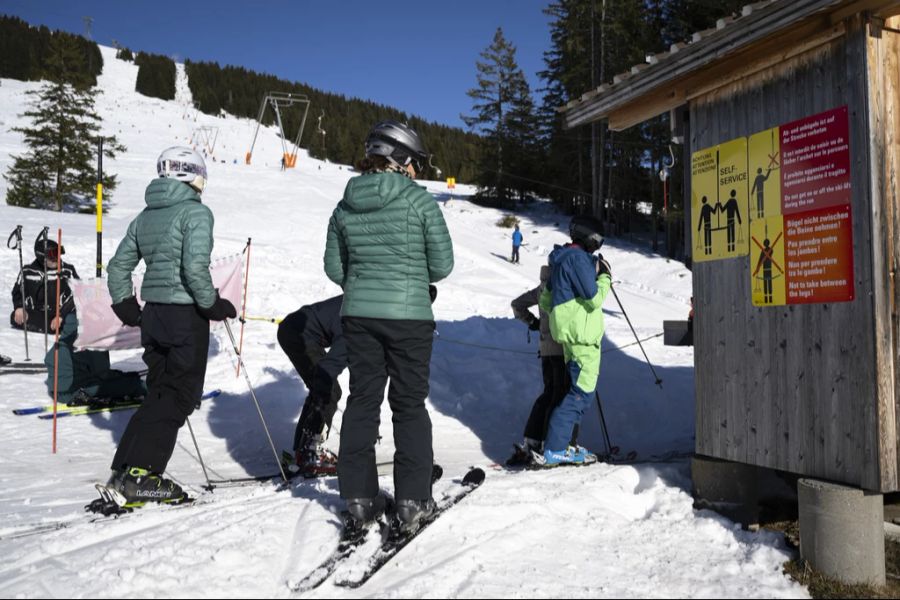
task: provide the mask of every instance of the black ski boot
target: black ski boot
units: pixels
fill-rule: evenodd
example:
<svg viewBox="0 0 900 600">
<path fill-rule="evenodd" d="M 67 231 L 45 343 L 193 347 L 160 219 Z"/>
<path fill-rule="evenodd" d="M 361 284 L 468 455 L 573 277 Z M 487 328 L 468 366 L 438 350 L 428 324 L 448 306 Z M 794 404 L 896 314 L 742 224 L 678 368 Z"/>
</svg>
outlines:
<svg viewBox="0 0 900 600">
<path fill-rule="evenodd" d="M 184 502 L 188 500 L 187 496 L 179 485 L 162 476 L 137 467 L 132 467 L 119 479 L 116 487 L 108 487 L 120 505 L 126 508 L 142 507 L 146 502 L 154 502 L 175 504 Z"/>
<path fill-rule="evenodd" d="M 324 440 L 323 436 L 304 430 L 300 438 L 299 447 L 295 452 L 297 466 L 301 475 L 305 478 L 311 478 L 337 475 L 337 456 L 332 452 L 324 448 Z"/>
<path fill-rule="evenodd" d="M 346 500 L 347 508 L 342 514 L 342 518 L 344 527 L 342 532 L 341 541 L 346 544 L 352 544 L 361 542 L 369 525 L 384 515 L 386 506 L 386 500 L 384 495 L 380 494 L 373 498 L 355 498 Z"/>
<path fill-rule="evenodd" d="M 402 499 L 397 501 L 395 506 L 396 514 L 396 523 L 399 534 L 404 535 L 415 532 L 423 521 L 429 518 L 434 512 L 436 508 L 436 504 L 433 499 L 419 500 Z"/>
</svg>

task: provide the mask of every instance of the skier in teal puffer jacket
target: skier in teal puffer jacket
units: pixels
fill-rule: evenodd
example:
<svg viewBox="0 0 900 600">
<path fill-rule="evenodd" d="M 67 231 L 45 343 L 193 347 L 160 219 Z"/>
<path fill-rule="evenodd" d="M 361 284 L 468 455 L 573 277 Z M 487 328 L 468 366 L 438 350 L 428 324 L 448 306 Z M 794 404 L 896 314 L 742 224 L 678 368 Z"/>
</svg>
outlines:
<svg viewBox="0 0 900 600">
<path fill-rule="evenodd" d="M 569 442 L 574 425 L 578 425 L 596 389 L 600 363 L 600 345 L 605 329 L 602 305 L 611 288 L 610 265 L 600 256 L 593 255 L 603 243 L 600 222 L 591 217 L 575 216 L 570 224 L 571 244 L 556 247 L 549 257 L 551 272 L 550 281 L 541 296 L 540 307 L 550 315 L 550 329 L 553 339 L 562 345 L 567 368 L 571 379 L 571 390 L 551 415 L 542 455 L 535 456 L 535 464 L 551 467 L 563 464 L 582 464 L 596 461 L 597 457 L 580 446 L 570 447 Z"/>
<path fill-rule="evenodd" d="M 208 178 L 203 158 L 190 148 L 174 147 L 163 151 L 157 162 L 158 179 L 151 181 L 145 195 L 147 207 L 133 220 L 108 267 L 108 285 L 115 313 L 125 325 L 141 328 L 141 341 L 144 348 L 143 358 L 148 367 L 146 400 L 132 417 L 121 439 L 111 466 L 113 473 L 107 486 L 119 504 L 128 507 L 141 505 L 146 502 L 177 502 L 185 497 L 181 487 L 162 476 L 176 444 L 178 431 L 201 401 L 209 344 L 209 321 L 236 317 L 236 310 L 228 300 L 220 298 L 213 285 L 209 269 L 213 240 L 213 214 L 200 200 Z M 143 310 L 135 298 L 131 276 L 141 259 L 147 265 L 141 289 Z"/>
<path fill-rule="evenodd" d="M 454 266 L 452 243 L 442 212 L 432 196 L 412 180 L 428 166 L 428 155 L 417 133 L 405 124 L 389 120 L 375 125 L 366 141 L 366 158 L 359 166 L 363 174 L 350 180 L 329 224 L 324 264 L 327 276 L 343 288 L 342 325 L 348 351 L 351 392 L 342 422 L 338 468 L 340 494 L 346 501 L 350 517 L 345 520 L 345 537 L 351 538 L 365 531 L 365 524 L 376 519 L 384 510 L 384 497 L 379 492 L 375 453 L 381 403 L 390 377 L 388 399 L 393 415 L 395 447 L 394 468 L 396 514 L 404 529 L 413 529 L 435 509 L 431 488 L 433 457 L 431 423 L 425 403 L 429 390 L 429 371 L 435 325 L 428 285 L 447 277 Z"/>
</svg>

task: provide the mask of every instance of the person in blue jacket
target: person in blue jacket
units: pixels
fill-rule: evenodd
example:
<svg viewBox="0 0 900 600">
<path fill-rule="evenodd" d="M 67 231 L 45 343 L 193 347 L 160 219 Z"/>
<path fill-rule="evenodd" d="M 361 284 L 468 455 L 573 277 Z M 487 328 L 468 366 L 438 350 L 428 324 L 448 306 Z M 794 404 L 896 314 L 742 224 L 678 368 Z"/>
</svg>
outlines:
<svg viewBox="0 0 900 600">
<path fill-rule="evenodd" d="M 519 249 L 523 241 L 523 236 L 517 223 L 514 231 L 512 235 L 512 253 L 511 262 L 515 263 L 519 263 Z"/>
<path fill-rule="evenodd" d="M 534 455 L 537 466 L 552 467 L 562 464 L 583 464 L 596 461 L 597 457 L 580 446 L 570 447 L 570 440 L 574 426 L 578 425 L 596 390 L 601 358 L 600 345 L 605 330 L 602 305 L 611 288 L 610 266 L 601 255 L 594 256 L 603 243 L 602 226 L 596 218 L 576 215 L 569 224 L 572 243 L 556 247 L 549 256 L 550 280 L 541 295 L 539 307 L 549 314 L 551 336 L 562 346 L 571 384 L 569 392 L 551 414 L 543 449 L 543 455 Z"/>
</svg>

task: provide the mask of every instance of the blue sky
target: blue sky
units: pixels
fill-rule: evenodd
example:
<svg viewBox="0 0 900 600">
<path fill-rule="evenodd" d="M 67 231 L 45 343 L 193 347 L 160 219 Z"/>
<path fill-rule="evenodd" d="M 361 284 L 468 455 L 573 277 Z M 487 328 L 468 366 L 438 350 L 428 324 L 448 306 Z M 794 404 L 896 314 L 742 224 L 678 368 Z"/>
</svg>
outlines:
<svg viewBox="0 0 900 600">
<path fill-rule="evenodd" d="M 115 40 L 132 49 L 168 55 L 177 59 L 208 60 L 237 65 L 306 83 L 323 90 L 368 99 L 453 126 L 463 126 L 458 114 L 471 111 L 471 102 L 465 91 L 475 86 L 477 55 L 490 44 L 497 26 L 517 48 L 517 58 L 535 92 L 541 85 L 536 73 L 544 68 L 543 52 L 549 48 L 548 18 L 541 12 L 548 0 L 457 0 L 450 2 L 389 3 L 358 0 L 306 1 L 301 0 L 255 1 L 221 0 L 217 2 L 194 1 L 86 0 L 0 0 L 0 13 L 16 15 L 31 23 L 83 34 L 83 16 L 92 16 L 93 39 L 108 46 Z"/>
</svg>

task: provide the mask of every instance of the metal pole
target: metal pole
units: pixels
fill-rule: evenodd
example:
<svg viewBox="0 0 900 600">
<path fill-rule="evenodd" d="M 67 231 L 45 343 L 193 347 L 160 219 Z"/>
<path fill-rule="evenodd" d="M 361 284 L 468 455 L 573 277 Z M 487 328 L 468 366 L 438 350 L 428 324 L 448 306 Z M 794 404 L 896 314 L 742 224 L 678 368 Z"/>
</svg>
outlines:
<svg viewBox="0 0 900 600">
<path fill-rule="evenodd" d="M 102 277 L 102 200 L 103 196 L 102 173 L 103 139 L 101 136 L 98 143 L 98 165 L 96 191 L 96 239 L 97 244 L 96 255 L 96 278 Z"/>
<path fill-rule="evenodd" d="M 238 350 L 229 322 L 224 320 L 224 324 L 234 351 L 240 364 L 252 398 L 258 412 L 266 435 L 284 482 L 286 483 L 288 480 L 283 468 L 280 457 L 276 450 L 259 403 L 257 399 L 251 382 L 247 373 L 246 367 Z"/>
<path fill-rule="evenodd" d="M 604 436 L 604 440 L 606 444 L 608 453 L 612 455 L 612 447 L 610 439 L 608 432 L 608 428 L 606 423 L 601 401 L 599 396 L 599 392 L 595 390 L 595 396 L 599 412 L 601 423 L 602 432 Z"/>
<path fill-rule="evenodd" d="M 201 465 L 207 484 L 206 489 L 211 492 L 213 491 L 214 487 L 211 482 L 208 476 L 207 470 L 200 451 L 198 443 L 190 422 L 189 418 L 186 417 L 186 422 L 189 428 L 189 431 L 191 436 L 197 453 L 198 459 Z"/>
<path fill-rule="evenodd" d="M 240 339 L 238 347 L 238 354 L 242 354 L 242 348 L 244 333 L 246 310 L 248 284 L 249 280 L 250 254 L 252 238 L 248 238 L 248 239 L 245 249 L 247 255 L 246 264 L 246 270 L 244 280 L 244 286 L 242 308 L 242 313 L 240 319 L 241 324 L 240 335 Z M 240 375 L 241 366 L 239 362 L 236 372 L 236 377 Z"/>
<path fill-rule="evenodd" d="M 30 361 L 27 331 L 27 312 L 24 285 L 24 267 L 22 253 L 22 225 L 17 225 L 10 235 L 7 241 L 7 247 L 13 250 L 18 249 L 20 266 L 19 280 L 23 315 L 23 322 L 22 324 L 24 336 L 26 357 L 25 361 Z M 15 246 L 10 245 L 14 237 L 16 241 Z"/>
<path fill-rule="evenodd" d="M 46 225 L 42 231 L 44 260 L 43 269 L 44 299 L 44 327 L 45 355 L 49 351 L 48 340 L 49 323 L 48 314 L 49 310 L 48 299 L 48 272 L 47 263 L 48 241 L 48 235 L 49 229 Z M 61 255 L 57 257 L 61 261 Z"/>
<path fill-rule="evenodd" d="M 645 357 L 646 361 L 654 376 L 656 385 L 662 387 L 662 381 L 657 374 L 647 355 L 629 318 L 613 286 L 611 284 L 610 288 L 613 294 L 635 337 Z"/>
</svg>

